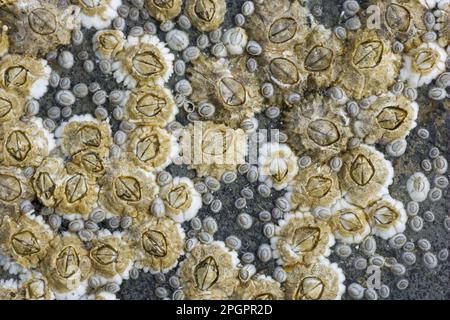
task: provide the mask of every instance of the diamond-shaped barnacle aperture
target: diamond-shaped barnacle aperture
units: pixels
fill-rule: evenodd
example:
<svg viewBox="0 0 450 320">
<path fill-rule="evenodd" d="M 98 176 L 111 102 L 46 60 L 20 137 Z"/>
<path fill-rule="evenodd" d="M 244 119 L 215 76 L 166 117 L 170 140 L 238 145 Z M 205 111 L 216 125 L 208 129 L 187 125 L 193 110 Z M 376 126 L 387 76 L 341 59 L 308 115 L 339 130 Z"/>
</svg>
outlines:
<svg viewBox="0 0 450 320">
<path fill-rule="evenodd" d="M 119 30 L 108 29 L 106 30 L 102 30 L 97 32 L 93 37 L 93 48 L 97 56 L 102 59 L 113 59 L 118 53 L 124 49 L 125 37 L 123 33 Z"/>
<path fill-rule="evenodd" d="M 388 195 L 384 195 L 381 199 L 373 203 L 364 210 L 369 217 L 369 221 L 372 227 L 372 233 L 384 239 L 388 239 L 395 235 L 404 231 L 407 219 L 407 215 L 403 206 L 403 203 L 394 199 Z"/>
<path fill-rule="evenodd" d="M 123 160 L 111 163 L 106 169 L 105 174 L 99 181 L 100 187 L 99 202 L 102 207 L 115 215 L 129 215 L 136 216 L 140 214 L 144 216 L 148 215 L 148 211 L 152 202 L 156 196 L 159 190 L 153 174 L 138 167 L 129 162 Z"/>
<path fill-rule="evenodd" d="M 340 199 L 332 208 L 332 216 L 330 221 L 330 225 L 336 239 L 348 244 L 361 243 L 367 235 L 369 235 L 371 231 L 370 225 L 367 219 L 365 212 L 360 208 L 349 204 L 344 200 Z"/>
<path fill-rule="evenodd" d="M 51 300 L 55 298 L 49 287 L 47 279 L 43 275 L 38 272 L 33 272 L 28 279 L 22 283 L 19 289 L 20 293 L 24 300 Z"/>
<path fill-rule="evenodd" d="M 118 16 L 117 9 L 122 3 L 122 1 L 112 0 L 75 0 L 74 2 L 80 7 L 81 11 L 80 13 L 81 23 L 85 28 L 90 28 L 94 27 L 95 29 L 99 30 L 107 28 L 111 25 L 111 21 Z"/>
<path fill-rule="evenodd" d="M 42 163 L 36 170 L 31 181 L 32 181 L 32 185 L 38 199 L 42 204 L 48 207 L 55 207 L 59 200 L 57 197 L 56 191 L 57 187 L 61 185 L 65 176 L 64 164 L 62 159 L 53 157 L 47 157 Z"/>
<path fill-rule="evenodd" d="M 101 157 L 101 153 L 89 150 L 84 150 L 86 151 L 81 151 L 77 153 L 72 156 L 72 163 L 80 166 L 90 175 L 96 178 L 100 177 L 104 174 L 106 163 L 106 157 Z"/>
<path fill-rule="evenodd" d="M 310 265 L 297 264 L 291 267 L 286 268 L 287 273 L 285 298 L 289 300 L 339 300 L 345 291 L 344 281 L 345 277 L 341 269 L 334 263 L 330 263 L 326 258 L 321 261 Z"/>
<path fill-rule="evenodd" d="M 24 107 L 25 103 L 23 99 L 18 94 L 10 92 L 0 87 L 0 124 L 9 122 L 16 121 L 24 114 Z"/>
<path fill-rule="evenodd" d="M 391 48 L 391 42 L 381 37 L 374 30 L 368 31 L 365 30 L 357 32 L 352 36 L 346 49 L 347 53 L 343 62 L 346 66 L 342 71 L 338 78 L 337 82 L 345 91 L 348 96 L 358 100 L 373 95 L 379 95 L 385 93 L 394 84 L 399 72 L 401 64 L 401 56 L 394 53 Z"/>
<path fill-rule="evenodd" d="M 194 247 L 192 251 L 187 256 L 186 260 L 183 261 L 178 272 L 179 272 L 181 280 L 184 285 L 184 293 L 188 299 L 225 299 L 231 296 L 237 283 L 237 265 L 238 261 L 236 253 L 226 248 L 223 242 L 216 241 L 210 244 L 200 244 Z"/>
<path fill-rule="evenodd" d="M 181 11 L 182 4 L 183 0 L 146 0 L 145 3 L 149 13 L 151 17 L 152 17 L 159 21 L 166 21 L 171 19 L 179 15 Z"/>
<path fill-rule="evenodd" d="M 189 18 L 194 26 L 199 30 L 205 32 L 211 31 L 219 27 L 223 23 L 226 10 L 226 4 L 225 0 L 186 0 L 185 10 L 186 14 Z"/>
<path fill-rule="evenodd" d="M 362 145 L 353 149 L 343 155 L 343 167 L 339 174 L 342 191 L 346 200 L 350 203 L 358 206 L 365 207 L 374 201 L 378 200 L 383 195 L 388 193 L 388 186 L 392 183 L 393 173 L 393 169 L 391 163 L 384 158 L 383 154 L 378 151 L 374 148 L 366 145 Z"/>
<path fill-rule="evenodd" d="M 234 297 L 239 300 L 283 300 L 284 296 L 284 293 L 280 286 L 280 283 L 276 281 L 269 277 L 260 276 L 245 283 L 241 283 L 236 289 L 234 293 Z"/>
<path fill-rule="evenodd" d="M 153 273 L 161 272 L 165 273 L 177 266 L 178 260 L 183 253 L 185 233 L 181 225 L 168 218 L 159 218 L 148 216 L 132 227 L 130 231 L 128 242 L 134 253 L 137 267 Z"/>
<path fill-rule="evenodd" d="M 381 96 L 367 109 L 361 110 L 353 123 L 353 130 L 358 137 L 362 138 L 365 143 L 369 144 L 373 144 L 377 143 L 386 144 L 398 139 L 404 139 L 416 125 L 416 121 L 418 114 L 418 104 L 401 95 L 394 95 L 390 93 Z"/>
<path fill-rule="evenodd" d="M 42 261 L 43 266 L 42 270 L 47 279 L 52 290 L 58 298 L 68 297 L 75 298 L 79 297 L 85 293 L 87 287 L 86 282 L 92 271 L 91 261 L 89 258 L 89 254 L 78 237 L 74 235 L 66 234 L 57 237 L 50 242 L 50 246 L 46 258 Z"/>
<path fill-rule="evenodd" d="M 0 247 L 4 254 L 23 267 L 27 269 L 36 268 L 40 262 L 47 253 L 49 242 L 53 237 L 53 234 L 49 226 L 43 221 L 41 217 L 36 217 L 32 215 L 22 215 L 17 218 L 6 216 L 3 217 L 0 227 Z"/>
<path fill-rule="evenodd" d="M 13 167 L 0 167 L 0 210 L 2 213 L 0 216 L 5 215 L 14 216 L 19 213 L 20 204 L 26 200 L 32 200 L 34 197 L 34 193 L 29 181 L 20 169 Z"/>
<path fill-rule="evenodd" d="M 317 219 L 309 213 L 298 213 L 287 215 L 284 220 L 280 220 L 278 229 L 274 238 L 272 238 L 272 247 L 274 250 L 274 257 L 276 257 L 279 264 L 286 265 L 292 265 L 297 263 L 308 264 L 315 262 L 330 254 L 330 247 L 334 245 L 335 241 L 328 224 L 320 219 Z"/>
</svg>

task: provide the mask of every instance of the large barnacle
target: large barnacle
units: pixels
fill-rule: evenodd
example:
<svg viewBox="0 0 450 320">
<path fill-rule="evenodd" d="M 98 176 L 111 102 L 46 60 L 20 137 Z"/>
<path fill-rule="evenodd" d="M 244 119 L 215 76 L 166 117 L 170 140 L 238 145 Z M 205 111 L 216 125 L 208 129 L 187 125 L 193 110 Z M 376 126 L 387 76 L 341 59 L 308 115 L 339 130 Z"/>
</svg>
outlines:
<svg viewBox="0 0 450 320">
<path fill-rule="evenodd" d="M 237 165 L 245 163 L 245 158 L 247 151 L 247 144 L 245 132 L 241 129 L 232 129 L 223 124 L 215 124 L 212 122 L 202 122 L 196 121 L 185 130 L 182 139 L 182 149 L 184 162 L 197 170 L 198 176 L 202 176 L 209 175 L 220 179 L 226 171 L 235 171 Z"/>
<path fill-rule="evenodd" d="M 102 30 L 97 32 L 93 37 L 93 48 L 97 56 L 101 59 L 113 59 L 119 52 L 123 50 L 124 46 L 125 38 L 124 34 L 119 30 L 108 29 L 106 30 Z"/>
<path fill-rule="evenodd" d="M 144 269 L 144 271 L 149 271 L 153 273 L 167 272 L 177 266 L 178 260 L 184 253 L 184 241 L 185 235 L 181 225 L 168 218 L 158 218 L 149 216 L 133 227 L 130 233 L 130 237 L 129 241 L 132 245 L 134 251 L 136 263 L 136 267 Z"/>
<path fill-rule="evenodd" d="M 152 17 L 159 21 L 165 21 L 170 20 L 174 18 L 180 14 L 183 0 L 146 0 L 145 3 L 149 13 Z"/>
<path fill-rule="evenodd" d="M 340 200 L 332 209 L 332 216 L 330 221 L 330 225 L 335 237 L 345 243 L 361 243 L 364 239 L 364 238 L 370 234 L 371 229 L 365 213 L 362 208 L 350 205 L 344 200 Z"/>
<path fill-rule="evenodd" d="M 280 286 L 279 282 L 275 281 L 269 277 L 261 276 L 253 279 L 244 284 L 239 285 L 236 289 L 234 295 L 236 299 L 243 300 L 282 300 L 284 297 L 284 293 Z"/>
<path fill-rule="evenodd" d="M 23 283 L 22 282 L 19 288 L 19 293 L 24 300 L 54 300 L 54 295 L 51 290 L 47 280 L 41 273 L 37 272 L 32 272 Z"/>
<path fill-rule="evenodd" d="M 344 292 L 345 291 L 345 287 L 343 283 L 345 279 L 344 275 L 341 269 L 334 263 L 331 264 L 328 260 L 325 259 L 317 263 L 308 266 L 300 264 L 287 268 L 288 274 L 286 282 L 286 299 L 293 300 L 339 300 Z"/>
<path fill-rule="evenodd" d="M 60 45 L 66 45 L 70 44 L 72 31 L 80 27 L 79 14 L 80 10 L 78 6 L 68 5 L 66 1 L 42 0 L 20 0 L 13 4 L 4 6 L 0 8 L 0 21 L 9 28 L 10 42 L 10 52 L 20 54 L 35 56 L 44 56 L 48 52 L 55 49 Z"/>
<path fill-rule="evenodd" d="M 262 110 L 263 106 L 263 98 L 260 92 L 259 80 L 252 74 L 247 71 L 246 66 L 246 59 L 241 57 L 230 60 L 222 59 L 207 59 L 205 55 L 201 55 L 200 57 L 193 61 L 193 65 L 188 71 L 191 77 L 193 92 L 190 98 L 198 105 L 208 102 L 213 104 L 216 108 L 216 112 L 214 116 L 214 120 L 223 121 L 233 127 L 237 127 L 244 118 L 251 117 Z"/>
<path fill-rule="evenodd" d="M 46 256 L 42 263 L 43 267 L 42 269 L 47 279 L 52 290 L 59 299 L 75 299 L 80 297 L 86 292 L 87 286 L 87 280 L 92 271 L 91 261 L 89 258 L 89 254 L 77 236 L 68 234 L 61 235 L 52 240 Z"/>
<path fill-rule="evenodd" d="M 34 196 L 34 193 L 28 180 L 20 169 L 13 167 L 2 167 L 0 169 L 0 218 L 4 215 L 8 215 L 12 217 L 19 212 L 20 206 L 21 203 L 26 200 L 33 200 Z"/>
<path fill-rule="evenodd" d="M 381 143 L 386 144 L 397 139 L 404 139 L 416 125 L 416 121 L 419 107 L 417 103 L 411 101 L 403 95 L 394 95 L 390 93 L 381 96 L 368 108 L 360 111 L 352 125 L 355 133 L 358 137 L 362 138 L 365 143 L 370 144 Z"/>
<path fill-rule="evenodd" d="M 236 253 L 228 250 L 223 242 L 216 241 L 210 244 L 199 244 L 188 254 L 186 259 L 182 262 L 178 272 L 184 286 L 183 290 L 187 299 L 193 300 L 200 299 L 206 299 L 215 300 L 226 299 L 231 296 L 237 284 L 237 267 L 238 259 Z"/>
<path fill-rule="evenodd" d="M 143 215 L 147 215 L 151 204 L 158 193 L 159 188 L 152 173 L 135 166 L 129 162 L 121 161 L 112 163 L 106 170 L 106 174 L 98 181 L 101 187 L 99 195 L 99 202 L 101 206 L 109 212 L 115 215 L 130 215 L 135 217 L 139 214 Z"/>
<path fill-rule="evenodd" d="M 173 55 L 163 42 L 160 41 L 158 37 L 146 34 L 140 37 L 129 36 L 124 44 L 124 49 L 116 57 L 115 61 L 112 65 L 114 72 L 114 77 L 118 83 L 123 83 L 127 87 L 131 89 L 139 85 L 152 84 L 163 85 L 169 79 L 172 74 L 173 70 L 172 64 L 174 59 Z"/>
<path fill-rule="evenodd" d="M 327 223 L 314 217 L 309 213 L 288 214 L 284 220 L 279 220 L 279 226 L 275 236 L 271 240 L 274 251 L 274 257 L 278 258 L 278 263 L 284 265 L 293 265 L 297 263 L 306 264 L 311 264 L 330 254 L 330 247 L 334 246 L 335 240 Z"/>
<path fill-rule="evenodd" d="M 393 173 L 392 165 L 389 161 L 384 159 L 384 155 L 372 147 L 366 145 L 362 145 L 348 151 L 343 156 L 343 166 L 339 174 L 342 191 L 346 200 L 350 203 L 358 206 L 365 207 L 369 204 L 379 199 L 383 195 L 388 193 L 388 186 L 392 183 Z"/>
<path fill-rule="evenodd" d="M 306 211 L 312 210 L 319 207 L 329 207 L 339 199 L 341 195 L 337 174 L 327 165 L 317 163 L 300 170 L 297 175 L 290 184 L 289 188 L 289 192 L 287 196 L 290 200 L 292 207 L 297 210 Z"/>
<path fill-rule="evenodd" d="M 16 93 L 5 90 L 0 87 L 0 124 L 11 121 L 17 121 L 24 113 L 24 107 L 25 103 L 22 97 Z"/>
<path fill-rule="evenodd" d="M 81 9 L 80 16 L 82 25 L 86 28 L 90 28 L 93 27 L 99 30 L 109 27 L 111 25 L 111 21 L 118 16 L 117 9 L 122 4 L 122 0 L 73 0 Z"/>
<path fill-rule="evenodd" d="M 204 32 L 211 31 L 218 28 L 224 20 L 226 9 L 226 5 L 225 0 L 187 0 L 185 7 L 186 14 L 189 18 L 194 26 L 199 30 Z"/>
<path fill-rule="evenodd" d="M 342 71 L 338 79 L 338 83 L 346 92 L 348 96 L 358 100 L 373 95 L 379 95 L 386 92 L 394 84 L 399 72 L 401 64 L 401 57 L 391 51 L 391 42 L 381 37 L 374 31 L 359 31 L 353 35 L 348 46 L 344 61 L 346 67 Z"/>
<path fill-rule="evenodd" d="M 55 197 L 56 188 L 61 185 L 64 179 L 65 173 L 63 159 L 57 158 L 47 157 L 42 163 L 36 170 L 32 179 L 33 188 L 39 201 L 44 205 L 48 207 L 55 207 L 59 200 L 59 199 Z"/>
</svg>

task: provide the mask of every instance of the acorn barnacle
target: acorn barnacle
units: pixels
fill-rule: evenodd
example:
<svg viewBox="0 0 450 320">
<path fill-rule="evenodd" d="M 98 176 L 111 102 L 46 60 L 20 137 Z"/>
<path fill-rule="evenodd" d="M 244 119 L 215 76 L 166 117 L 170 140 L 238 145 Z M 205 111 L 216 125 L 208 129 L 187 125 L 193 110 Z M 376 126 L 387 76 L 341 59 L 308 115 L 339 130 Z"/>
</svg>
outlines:
<svg viewBox="0 0 450 320">
<path fill-rule="evenodd" d="M 0 124 L 12 121 L 17 121 L 24 113 L 25 105 L 25 101 L 21 96 L 16 93 L 8 91 L 0 87 Z"/>
<path fill-rule="evenodd" d="M 25 278 L 27 280 L 22 281 L 19 288 L 19 293 L 23 298 L 25 300 L 52 300 L 55 298 L 53 293 L 50 288 L 47 280 L 41 273 L 37 272 L 33 272 Z"/>
<path fill-rule="evenodd" d="M 320 260 L 330 254 L 330 248 L 334 245 L 335 241 L 330 228 L 326 222 L 316 218 L 309 213 L 297 213 L 285 216 L 284 220 L 280 220 L 275 236 L 271 240 L 272 247 L 274 250 L 274 256 L 279 264 L 286 265 L 293 265 L 297 263 L 306 264 L 310 264 Z"/>
<path fill-rule="evenodd" d="M 0 36 L 0 58 L 7 54 L 9 51 L 10 41 L 9 43 L 8 32 L 9 28 L 5 25 L 2 24 L 2 22 L 0 22 L 0 27 L 2 28 Z"/>
<path fill-rule="evenodd" d="M 125 41 L 125 37 L 123 33 L 119 30 L 105 29 L 107 30 L 101 30 L 94 34 L 93 39 L 93 48 L 97 56 L 101 59 L 107 59 L 109 60 L 114 58 L 119 52 L 123 50 Z"/>
<path fill-rule="evenodd" d="M 201 31 L 206 32 L 216 29 L 223 23 L 226 11 L 226 5 L 225 0 L 186 0 L 185 10 L 188 17 L 196 28 Z"/>
<path fill-rule="evenodd" d="M 450 1 L 446 0 L 441 0 L 437 5 L 437 10 L 435 11 L 436 21 L 435 30 L 437 30 L 439 35 L 439 39 L 438 41 L 441 46 L 444 47 L 448 46 L 450 43 Z"/>
<path fill-rule="evenodd" d="M 154 18 L 159 21 L 166 21 L 176 17 L 180 14 L 183 0 L 146 0 L 145 3 L 150 16 Z"/>
<path fill-rule="evenodd" d="M 237 287 L 234 295 L 236 299 L 243 300 L 282 300 L 284 297 L 284 293 L 280 286 L 280 283 L 276 281 L 269 277 L 264 276 L 260 276 L 247 282 L 246 284 L 242 284 Z"/>
<path fill-rule="evenodd" d="M 2 167 L 0 169 L 0 210 L 2 213 L 0 216 L 7 215 L 14 217 L 14 215 L 19 213 L 20 205 L 23 201 L 27 200 L 31 201 L 34 197 L 34 193 L 29 181 L 20 169 L 13 167 Z"/>
<path fill-rule="evenodd" d="M 49 157 L 48 156 L 36 170 L 31 180 L 34 191 L 39 201 L 44 205 L 48 207 L 55 207 L 59 201 L 55 193 L 57 186 L 61 185 L 64 179 L 65 173 L 63 160 L 59 158 Z"/>
<path fill-rule="evenodd" d="M 81 9 L 80 13 L 81 23 L 85 28 L 91 28 L 93 27 L 98 30 L 107 28 L 111 25 L 111 21 L 118 16 L 117 9 L 122 4 L 122 0 L 75 0 L 75 2 Z"/>
<path fill-rule="evenodd" d="M 370 225 L 363 209 L 349 204 L 344 200 L 340 200 L 332 207 L 332 216 L 330 221 L 330 225 L 336 239 L 348 244 L 357 243 L 361 243 L 365 237 L 369 235 L 371 231 Z"/>
</svg>

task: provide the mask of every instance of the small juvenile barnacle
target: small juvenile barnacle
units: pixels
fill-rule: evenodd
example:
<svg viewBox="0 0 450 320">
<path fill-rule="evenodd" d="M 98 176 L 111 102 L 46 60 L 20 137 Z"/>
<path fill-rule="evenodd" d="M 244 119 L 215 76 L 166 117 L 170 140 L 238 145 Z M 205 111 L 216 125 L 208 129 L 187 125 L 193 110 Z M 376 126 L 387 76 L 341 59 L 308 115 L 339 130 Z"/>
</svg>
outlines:
<svg viewBox="0 0 450 320">
<path fill-rule="evenodd" d="M 370 226 L 365 213 L 361 208 L 349 204 L 344 200 L 340 200 L 332 207 L 332 216 L 330 221 L 330 225 L 335 238 L 345 243 L 353 244 L 354 243 L 361 243 L 364 239 L 364 238 L 370 234 L 371 230 Z"/>
<path fill-rule="evenodd" d="M 259 169 L 260 173 L 259 175 L 260 181 L 264 182 L 271 187 L 277 190 L 281 190 L 287 187 L 290 182 L 294 179 L 298 171 L 297 158 L 293 153 L 290 148 L 286 145 L 275 143 L 268 143 L 261 146 L 259 153 Z"/>
<path fill-rule="evenodd" d="M 226 10 L 226 5 L 225 0 L 187 0 L 185 7 L 186 14 L 194 26 L 199 30 L 205 32 L 211 31 L 216 29 L 223 23 Z"/>
<path fill-rule="evenodd" d="M 201 196 L 194 187 L 194 185 L 190 179 L 185 177 L 175 177 L 172 182 L 162 187 L 160 191 L 159 195 L 163 202 L 166 210 L 166 215 L 170 217 L 174 220 L 180 223 L 191 220 L 195 216 L 202 205 Z"/>
<path fill-rule="evenodd" d="M 161 42 L 158 37 L 146 34 L 139 37 L 129 35 L 124 44 L 124 49 L 116 57 L 112 65 L 115 79 L 119 83 L 123 83 L 127 88 L 132 89 L 139 85 L 152 84 L 162 85 L 168 81 L 173 72 L 173 66 L 174 56 L 166 46 L 165 43 Z"/>
<path fill-rule="evenodd" d="M 253 74 L 248 72 L 246 65 L 246 59 L 239 57 L 229 60 L 208 58 L 204 55 L 200 55 L 197 59 L 193 61 L 193 66 L 186 71 L 191 77 L 191 81 L 193 92 L 190 98 L 198 105 L 206 102 L 211 103 L 216 107 L 216 112 L 213 119 L 225 122 L 232 127 L 237 127 L 243 119 L 250 117 L 261 111 L 264 106 L 263 102 L 263 98 L 260 92 L 260 86 L 258 78 Z"/>
<path fill-rule="evenodd" d="M 159 218 L 148 216 L 131 228 L 128 241 L 133 249 L 136 261 L 135 266 L 142 269 L 146 272 L 157 273 L 161 272 L 165 273 L 177 266 L 178 260 L 184 253 L 184 240 L 185 236 L 184 231 L 181 225 L 168 218 Z"/>
<path fill-rule="evenodd" d="M 298 213 L 286 215 L 284 219 L 279 221 L 279 227 L 277 228 L 275 236 L 271 240 L 271 244 L 274 251 L 274 256 L 279 264 L 284 265 L 293 265 L 297 263 L 306 264 L 310 264 L 320 260 L 330 254 L 330 248 L 334 245 L 335 241 L 330 228 L 327 223 L 321 220 L 317 219 L 309 213 Z"/>
<path fill-rule="evenodd" d="M 183 290 L 187 299 L 209 299 L 216 300 L 229 298 L 232 294 L 238 282 L 237 272 L 237 265 L 239 261 L 236 252 L 228 250 L 223 242 L 216 241 L 210 244 L 200 244 L 196 245 L 181 264 L 178 273 L 183 284 Z"/>
<path fill-rule="evenodd" d="M 365 210 L 369 218 L 372 228 L 372 233 L 384 239 L 388 239 L 395 235 L 404 231 L 407 219 L 407 215 L 404 209 L 402 202 L 394 199 L 388 195 L 385 195 Z"/>
<path fill-rule="evenodd" d="M 256 278 L 251 280 L 244 284 L 240 284 L 235 290 L 234 295 L 238 300 L 283 300 L 284 296 L 284 293 L 280 286 L 279 282 L 275 281 L 270 277 L 264 276 L 260 276 Z"/>
<path fill-rule="evenodd" d="M 170 20 L 174 18 L 180 14 L 183 0 L 145 0 L 145 3 L 150 16 L 154 18 L 159 21 L 165 21 Z"/>
<path fill-rule="evenodd" d="M 13 218 L 8 216 L 3 216 L 0 226 L 0 247 L 3 254 L 11 258 L 14 262 L 27 269 L 36 268 L 42 259 L 46 256 L 49 244 L 49 242 L 54 236 L 50 228 L 40 216 L 35 216 L 31 214 L 26 214 L 17 218 Z"/>
<path fill-rule="evenodd" d="M 388 194 L 388 186 L 392 183 L 393 175 L 393 171 L 392 164 L 384 158 L 384 155 L 372 147 L 366 145 L 362 145 L 348 151 L 343 156 L 343 166 L 339 174 L 340 181 L 343 194 L 346 200 L 350 203 L 358 206 L 365 207 L 371 203 L 381 198 L 384 194 Z"/>
<path fill-rule="evenodd" d="M 57 299 L 76 299 L 85 294 L 87 287 L 87 280 L 92 272 L 92 267 L 88 252 L 84 247 L 81 241 L 76 235 L 64 234 L 56 237 L 51 241 L 47 254 L 42 262 L 42 269 L 51 289 L 54 293 Z"/>
<path fill-rule="evenodd" d="M 25 103 L 24 99 L 17 94 L 13 92 L 9 92 L 1 88 L 0 89 L 0 124 L 5 123 L 11 121 L 16 121 L 24 114 L 25 110 Z"/>
<path fill-rule="evenodd" d="M 99 202 L 102 207 L 114 215 L 126 215 L 137 216 L 138 214 L 147 215 L 151 204 L 156 196 L 159 190 L 158 186 L 155 181 L 154 174 L 135 166 L 129 162 L 121 161 L 111 163 L 106 169 L 105 175 L 99 181 L 100 187 Z"/>
<path fill-rule="evenodd" d="M 29 181 L 23 174 L 23 173 L 20 169 L 13 167 L 2 167 L 0 169 L 0 209 L 2 213 L 0 216 L 5 215 L 13 216 L 13 214 L 19 213 L 20 205 L 23 201 L 27 200 L 31 201 L 34 197 L 34 193 Z"/>
<path fill-rule="evenodd" d="M 47 279 L 39 272 L 32 272 L 20 285 L 19 289 L 19 293 L 23 298 L 25 300 L 54 300 L 54 295 L 50 289 Z"/>
<path fill-rule="evenodd" d="M 89 28 L 93 27 L 98 30 L 107 28 L 111 25 L 111 21 L 118 16 L 117 9 L 122 4 L 122 0 L 75 0 L 74 2 L 80 7 L 81 11 L 80 13 L 81 23 L 85 28 Z"/>
<path fill-rule="evenodd" d="M 314 264 L 308 265 L 297 264 L 292 267 L 287 268 L 286 290 L 285 297 L 290 300 L 340 300 L 345 290 L 344 282 L 345 277 L 341 269 L 335 263 L 331 263 L 326 259 Z"/>
<path fill-rule="evenodd" d="M 420 46 L 410 49 L 403 57 L 403 66 L 400 72 L 400 80 L 407 81 L 408 85 L 413 88 L 417 88 L 430 83 L 446 70 L 445 62 L 448 56 L 446 50 L 434 42 L 430 42 L 426 43 L 422 43 Z"/>
<path fill-rule="evenodd" d="M 125 41 L 125 37 L 123 33 L 119 30 L 108 29 L 106 30 L 101 30 L 94 34 L 93 39 L 93 48 L 97 56 L 101 59 L 113 59 L 119 52 L 123 50 Z"/>
<path fill-rule="evenodd" d="M 36 99 L 39 99 L 46 93 L 51 69 L 47 64 L 47 60 L 36 59 L 29 56 L 13 55 L 6 55 L 0 62 L 0 87 L 7 91 L 15 93 L 22 97 L 32 97 Z"/>
<path fill-rule="evenodd" d="M 352 97 L 358 100 L 373 95 L 379 95 L 385 93 L 394 84 L 399 72 L 401 64 L 401 57 L 393 52 L 389 41 L 381 37 L 373 30 L 369 31 L 365 30 L 357 32 L 353 35 L 347 48 L 348 53 L 344 57 L 344 62 L 346 67 L 342 70 L 337 82 L 345 91 L 349 97 Z"/>
<path fill-rule="evenodd" d="M 337 174 L 326 164 L 316 163 L 306 168 L 301 169 L 291 182 L 288 188 L 289 192 L 287 196 L 290 200 L 292 208 L 303 211 L 308 211 L 320 207 L 329 207 L 339 199 L 341 195 Z"/>
<path fill-rule="evenodd" d="M 377 143 L 386 144 L 398 139 L 404 139 L 416 125 L 416 120 L 418 115 L 419 107 L 417 103 L 410 100 L 402 95 L 396 96 L 390 93 L 377 97 L 376 101 L 367 109 L 361 109 L 352 125 L 355 134 L 368 144 L 373 144 Z"/>
</svg>

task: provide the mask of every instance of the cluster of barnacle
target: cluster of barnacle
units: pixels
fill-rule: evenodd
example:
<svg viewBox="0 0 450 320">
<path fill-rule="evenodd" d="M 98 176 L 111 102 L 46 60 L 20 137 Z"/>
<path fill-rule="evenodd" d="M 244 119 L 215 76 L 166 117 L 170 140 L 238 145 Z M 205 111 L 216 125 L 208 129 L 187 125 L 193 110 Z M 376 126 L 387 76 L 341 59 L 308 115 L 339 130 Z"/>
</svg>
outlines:
<svg viewBox="0 0 450 320">
<path fill-rule="evenodd" d="M 159 274 L 176 268 L 180 283 L 173 298 L 204 299 L 340 299 L 345 290 L 343 270 L 327 259 L 336 240 L 348 244 L 360 244 L 371 234 L 387 240 L 404 231 L 407 218 L 403 204 L 388 195 L 394 172 L 391 164 L 376 147 L 382 145 L 390 156 L 400 157 L 405 151 L 407 134 L 415 127 L 418 114 L 417 88 L 435 82 L 428 95 L 437 101 L 447 97 L 448 77 L 449 1 L 373 0 L 383 13 L 380 30 L 357 29 L 354 21 L 369 20 L 354 1 L 346 1 L 347 25 L 331 30 L 317 23 L 302 1 L 246 1 L 235 21 L 238 26 L 222 33 L 218 31 L 226 12 L 226 0 L 186 0 L 184 17 L 177 22 L 187 30 L 191 24 L 201 32 L 210 32 L 211 43 L 203 33 L 198 39 L 198 47 L 211 50 L 209 56 L 190 46 L 186 32 L 172 28 L 166 33 L 167 47 L 156 35 L 134 30 L 127 35 L 119 16 L 122 0 L 76 0 L 70 5 L 63 1 L 40 0 L 0 2 L 0 132 L 0 265 L 18 278 L 0 282 L 0 299 L 56 299 L 79 298 L 114 299 L 124 279 L 135 278 L 137 270 Z M 286 144 L 273 141 L 260 146 L 257 172 L 249 171 L 267 187 L 288 192 L 280 204 L 287 212 L 276 224 L 266 224 L 264 232 L 272 244 L 259 247 L 260 260 L 273 255 L 279 265 L 272 277 L 257 273 L 254 265 L 241 263 L 236 252 L 238 239 L 230 237 L 224 242 L 211 238 L 217 228 L 216 221 L 205 219 L 198 229 L 211 230 L 186 239 L 183 222 L 193 221 L 202 205 L 202 189 L 187 177 L 173 177 L 164 170 L 181 156 L 180 143 L 198 177 L 207 176 L 212 181 L 234 182 L 238 165 L 245 162 L 248 147 L 246 135 L 255 132 L 259 123 L 254 116 L 263 111 L 272 119 L 279 115 L 274 105 L 285 108 L 282 125 L 287 133 Z M 111 98 L 120 111 L 120 119 L 129 124 L 128 136 L 122 131 L 113 132 L 109 116 L 73 115 L 52 132 L 37 115 L 35 102 L 46 93 L 51 71 L 43 56 L 60 46 L 82 41 L 81 27 L 97 29 L 91 44 L 97 58 L 111 67 L 111 72 L 123 94 Z M 183 5 L 182 0 L 146 0 L 145 12 L 163 24 L 180 15 Z M 71 106 L 75 97 L 69 90 L 60 90 L 54 97 L 63 106 Z M 166 85 L 173 72 L 180 77 L 186 72 L 190 79 L 175 84 L 176 99 Z M 185 106 L 191 125 L 183 127 L 175 121 L 179 106 Z M 424 192 L 416 180 L 408 183 L 408 191 L 421 200 Z M 73 64 L 73 57 L 61 55 L 60 64 L 68 70 Z M 182 54 L 189 67 L 171 53 L 169 48 Z M 241 213 L 238 219 L 245 226 L 250 216 Z M 36 202 L 48 216 L 44 219 L 35 208 Z"/>
</svg>

